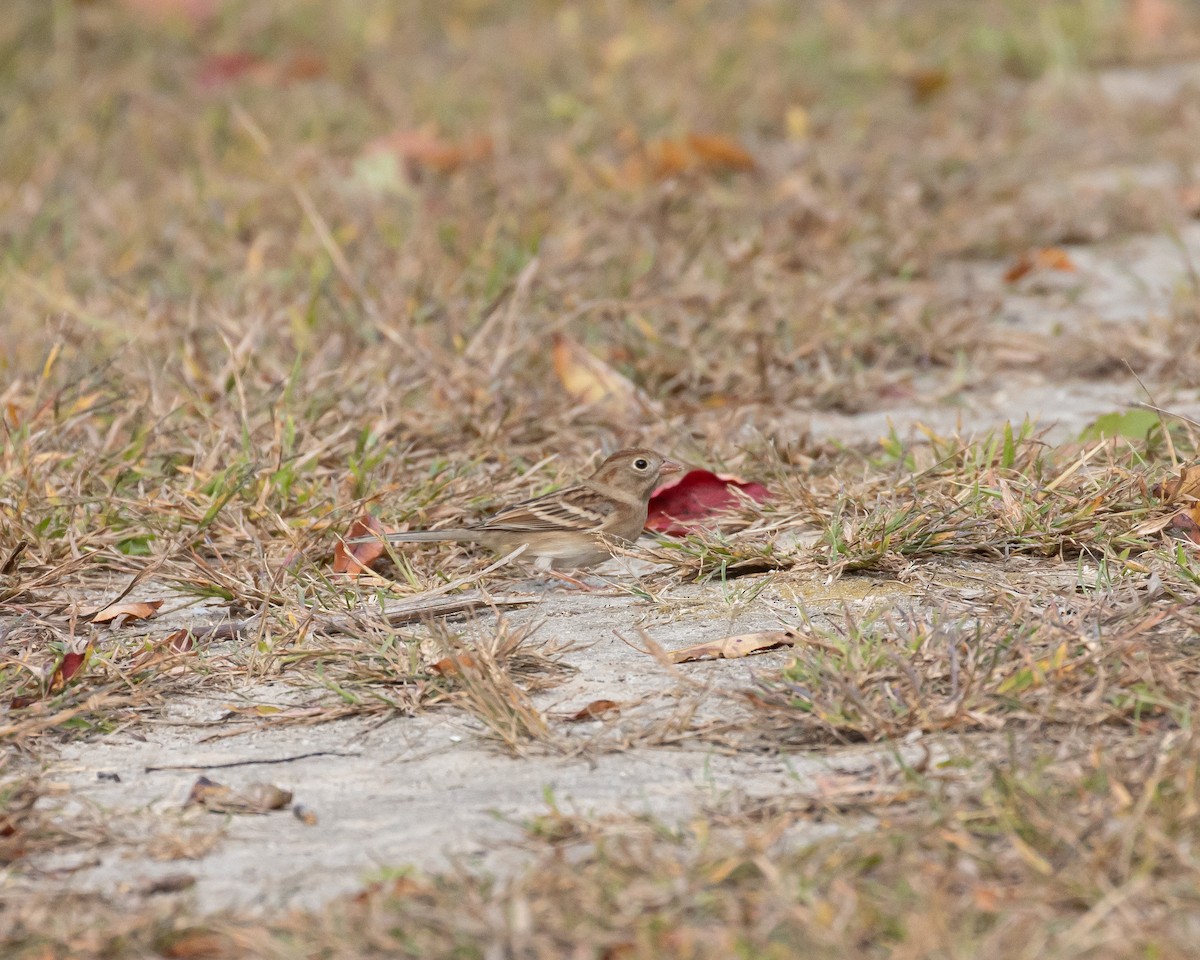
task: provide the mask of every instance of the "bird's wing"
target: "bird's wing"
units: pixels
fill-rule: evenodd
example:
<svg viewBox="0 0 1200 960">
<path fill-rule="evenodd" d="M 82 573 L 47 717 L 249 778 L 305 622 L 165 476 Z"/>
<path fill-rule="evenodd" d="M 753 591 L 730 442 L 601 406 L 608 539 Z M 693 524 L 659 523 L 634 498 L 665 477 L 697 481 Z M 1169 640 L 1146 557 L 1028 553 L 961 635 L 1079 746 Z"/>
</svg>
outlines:
<svg viewBox="0 0 1200 960">
<path fill-rule="evenodd" d="M 593 531 L 600 527 L 609 519 L 616 508 L 616 504 L 596 495 L 595 491 L 583 485 L 578 485 L 510 506 L 489 517 L 475 528 L 481 531 L 497 530 L 520 532 L 529 531 Z"/>
</svg>

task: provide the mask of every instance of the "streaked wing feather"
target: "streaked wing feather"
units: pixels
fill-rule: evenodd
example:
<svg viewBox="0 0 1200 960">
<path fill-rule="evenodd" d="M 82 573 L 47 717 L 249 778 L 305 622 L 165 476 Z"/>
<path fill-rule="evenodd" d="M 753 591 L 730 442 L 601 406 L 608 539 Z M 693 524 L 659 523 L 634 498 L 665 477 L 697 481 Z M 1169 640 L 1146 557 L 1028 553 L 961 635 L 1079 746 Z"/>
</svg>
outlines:
<svg viewBox="0 0 1200 960">
<path fill-rule="evenodd" d="M 562 489 L 554 493 L 513 505 L 492 516 L 477 526 L 481 530 L 542 531 L 564 530 L 569 531 L 591 531 L 604 523 L 615 509 L 617 505 L 596 496 L 595 492 L 582 485 Z"/>
</svg>

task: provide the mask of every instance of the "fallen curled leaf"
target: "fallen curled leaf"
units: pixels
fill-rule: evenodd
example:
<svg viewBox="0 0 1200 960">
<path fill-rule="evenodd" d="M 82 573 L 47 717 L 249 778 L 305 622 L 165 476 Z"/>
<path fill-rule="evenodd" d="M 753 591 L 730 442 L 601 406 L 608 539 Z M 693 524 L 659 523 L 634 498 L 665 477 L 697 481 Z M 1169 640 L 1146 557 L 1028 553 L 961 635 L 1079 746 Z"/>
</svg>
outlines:
<svg viewBox="0 0 1200 960">
<path fill-rule="evenodd" d="M 623 179 L 627 182 L 637 183 L 649 178 L 661 180 L 696 171 L 719 173 L 752 171 L 757 168 L 757 163 L 750 152 L 736 140 L 722 135 L 691 132 L 683 139 L 662 138 L 647 142 L 641 150 L 629 158 L 623 169 Z"/>
<path fill-rule="evenodd" d="M 752 171 L 758 166 L 749 151 L 734 139 L 720 135 L 691 132 L 687 138 L 687 145 L 703 167 L 713 171 Z"/>
<path fill-rule="evenodd" d="M 1170 518 L 1170 522 L 1165 529 L 1168 534 L 1177 539 L 1187 540 L 1200 545 L 1200 503 L 1194 503 L 1185 508 L 1180 510 Z"/>
<path fill-rule="evenodd" d="M 130 14 L 161 22 L 174 20 L 184 22 L 193 27 L 198 27 L 217 16 L 219 12 L 220 0 L 121 0 L 121 4 Z"/>
<path fill-rule="evenodd" d="M 133 666 L 138 669 L 144 669 L 159 662 L 178 659 L 178 655 L 189 652 L 194 648 L 195 638 L 191 631 L 185 627 L 175 631 L 144 649 L 133 662 Z"/>
<path fill-rule="evenodd" d="M 129 601 L 112 604 L 86 617 L 93 623 L 106 623 L 121 618 L 125 621 L 148 619 L 164 604 L 162 599 L 152 601 Z"/>
<path fill-rule="evenodd" d="M 336 544 L 332 568 L 334 573 L 347 573 L 351 579 L 370 569 L 370 565 L 385 554 L 385 543 L 382 538 L 387 533 L 377 517 L 365 514 L 353 521 L 344 538 Z M 349 544 L 348 541 L 372 535 L 378 534 L 381 539 Z"/>
<path fill-rule="evenodd" d="M 723 659 L 734 659 L 765 652 L 782 647 L 793 647 L 796 642 L 795 632 L 788 630 L 773 630 L 736 635 L 670 652 L 668 657 L 672 663 L 682 663 L 700 660 Z"/>
<path fill-rule="evenodd" d="M 325 74 L 327 67 L 323 58 L 312 53 L 294 53 L 284 61 L 272 61 L 246 51 L 212 54 L 202 59 L 197 68 L 196 83 L 200 88 L 210 90 L 245 81 L 249 81 L 265 86 L 277 86 L 294 82 L 313 80 Z"/>
<path fill-rule="evenodd" d="M 429 668 L 431 672 L 441 676 L 449 677 L 458 676 L 465 670 L 478 670 L 478 662 L 469 655 L 464 655 L 444 658 L 432 664 Z"/>
<path fill-rule="evenodd" d="M 454 141 L 441 137 L 431 125 L 415 129 L 396 131 L 373 141 L 366 146 L 365 154 L 384 152 L 393 154 L 413 173 L 426 170 L 442 174 L 448 174 L 466 165 L 479 163 L 490 159 L 494 150 L 492 138 L 482 134 Z"/>
<path fill-rule="evenodd" d="M 1073 272 L 1078 269 L 1067 252 L 1061 248 L 1050 247 L 1028 252 L 1020 257 L 1004 274 L 1005 283 L 1013 283 L 1036 270 L 1051 270 Z"/>
<path fill-rule="evenodd" d="M 254 782 L 239 791 L 202 776 L 194 783 L 184 806 L 200 805 L 211 812 L 245 814 L 261 814 L 282 808 L 291 803 L 292 793 L 267 783 Z"/>
<path fill-rule="evenodd" d="M 229 935 L 217 931 L 200 928 L 187 928 L 179 931 L 170 931 L 163 936 L 162 942 L 157 945 L 158 954 L 169 960 L 219 960 L 233 955 L 233 940 Z"/>
<path fill-rule="evenodd" d="M 1186 215 L 1193 218 L 1200 218 L 1200 184 L 1192 183 L 1180 189 L 1179 197 L 1181 206 Z"/>
<path fill-rule="evenodd" d="M 70 680 L 77 674 L 87 660 L 91 650 L 90 638 L 81 649 L 67 651 L 56 665 L 47 687 L 34 693 L 22 694 L 13 697 L 9 704 L 10 709 L 21 709 L 26 708 L 40 701 L 47 695 L 56 694 L 62 691 Z"/>
<path fill-rule="evenodd" d="M 1191 501 L 1200 500 L 1200 464 L 1194 464 L 1181 467 L 1179 476 L 1154 485 L 1150 490 L 1153 495 L 1169 503 L 1185 500 Z"/>
<path fill-rule="evenodd" d="M 591 407 L 599 407 L 613 417 L 622 418 L 632 417 L 645 410 L 654 408 L 651 402 L 634 383 L 577 343 L 562 334 L 554 334 L 552 352 L 554 369 L 567 394 L 577 403 Z"/>
<path fill-rule="evenodd" d="M 660 179 L 665 179 L 685 172 L 691 168 L 692 160 L 686 146 L 678 140 L 661 139 L 649 142 L 645 148 L 646 160 L 654 177 Z"/>
<path fill-rule="evenodd" d="M 91 650 L 91 644 L 90 639 L 81 651 L 71 651 L 67 652 L 57 666 L 51 680 L 50 687 L 50 693 L 60 692 L 84 664 Z"/>
<path fill-rule="evenodd" d="M 706 470 L 691 470 L 655 491 L 649 503 L 646 530 L 678 536 L 703 526 L 708 521 L 739 506 L 739 493 L 759 503 L 769 499 L 769 491 L 761 484 L 718 475 Z"/>
<path fill-rule="evenodd" d="M 9 552 L 6 558 L 0 564 L 0 575 L 7 576 L 15 575 L 19 569 L 20 558 L 29 545 L 29 540 L 20 540 Z"/>
<path fill-rule="evenodd" d="M 946 70 L 938 68 L 917 68 L 908 73 L 904 78 L 913 101 L 917 103 L 924 103 L 930 100 L 945 89 L 950 84 L 950 75 Z"/>
<path fill-rule="evenodd" d="M 580 722 L 594 719 L 606 713 L 620 710 L 620 703 L 606 699 L 599 699 L 588 704 L 573 714 L 565 718 L 569 722 Z"/>
<path fill-rule="evenodd" d="M 1128 26 L 1131 33 L 1141 41 L 1149 45 L 1159 45 L 1179 26 L 1182 12 L 1178 4 L 1172 0 L 1132 0 L 1128 13 Z"/>
<path fill-rule="evenodd" d="M 244 79 L 261 77 L 271 69 L 271 65 L 260 56 L 244 51 L 210 54 L 199 63 L 196 74 L 196 83 L 200 88 L 209 90 L 236 83 Z"/>
</svg>

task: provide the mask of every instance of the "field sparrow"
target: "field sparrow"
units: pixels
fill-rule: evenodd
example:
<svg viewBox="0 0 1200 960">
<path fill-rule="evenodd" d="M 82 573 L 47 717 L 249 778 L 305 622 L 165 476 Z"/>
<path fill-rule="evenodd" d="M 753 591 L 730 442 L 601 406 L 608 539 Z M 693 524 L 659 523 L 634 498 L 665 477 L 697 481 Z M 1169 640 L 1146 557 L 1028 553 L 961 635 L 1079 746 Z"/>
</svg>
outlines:
<svg viewBox="0 0 1200 960">
<path fill-rule="evenodd" d="M 536 498 L 505 507 L 479 523 L 467 527 L 408 531 L 385 535 L 389 542 L 457 541 L 478 543 L 501 555 L 526 545 L 523 556 L 534 560 L 540 569 L 571 570 L 592 566 L 612 557 L 611 544 L 629 543 L 637 539 L 645 526 L 649 499 L 663 476 L 679 472 L 682 466 L 648 449 L 623 449 L 606 458 L 593 475 L 576 484 Z M 375 537 L 362 537 L 349 542 L 365 542 Z"/>
</svg>

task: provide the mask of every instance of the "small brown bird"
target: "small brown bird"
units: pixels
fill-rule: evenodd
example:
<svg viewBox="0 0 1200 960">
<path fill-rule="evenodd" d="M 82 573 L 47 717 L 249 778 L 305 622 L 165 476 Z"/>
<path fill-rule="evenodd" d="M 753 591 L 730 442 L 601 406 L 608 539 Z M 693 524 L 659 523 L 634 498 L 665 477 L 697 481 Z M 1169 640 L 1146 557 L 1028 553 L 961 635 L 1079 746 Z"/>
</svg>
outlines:
<svg viewBox="0 0 1200 960">
<path fill-rule="evenodd" d="M 477 542 L 497 553 L 505 554 L 525 545 L 524 557 L 535 560 L 539 569 L 572 570 L 595 565 L 613 556 L 609 543 L 628 543 L 637 539 L 645 527 L 649 500 L 662 477 L 681 471 L 682 466 L 648 449 L 623 449 L 608 457 L 590 478 L 549 494 L 505 507 L 483 521 L 468 527 L 402 532 L 385 535 L 389 542 L 422 542 L 445 541 Z M 376 538 L 357 538 L 354 543 Z"/>
</svg>

